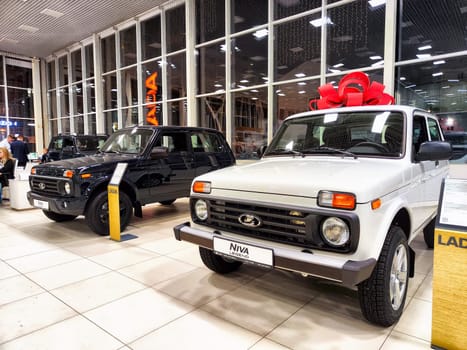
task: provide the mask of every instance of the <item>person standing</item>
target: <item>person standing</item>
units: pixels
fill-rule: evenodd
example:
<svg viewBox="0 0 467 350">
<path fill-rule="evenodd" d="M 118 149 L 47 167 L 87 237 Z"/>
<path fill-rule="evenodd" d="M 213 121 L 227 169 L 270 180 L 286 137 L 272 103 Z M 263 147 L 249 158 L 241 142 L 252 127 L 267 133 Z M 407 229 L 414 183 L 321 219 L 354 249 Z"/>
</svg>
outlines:
<svg viewBox="0 0 467 350">
<path fill-rule="evenodd" d="M 10 144 L 11 150 L 11 152 L 14 158 L 18 159 L 18 166 L 23 167 L 25 166 L 28 161 L 28 157 L 29 151 L 28 146 L 24 141 L 23 135 L 18 135 L 17 139 Z"/>
<path fill-rule="evenodd" d="M 0 142 L 0 147 L 4 147 L 7 148 L 11 153 L 11 148 L 10 144 L 14 141 L 14 136 L 10 134 L 7 137 Z"/>
<path fill-rule="evenodd" d="M 9 184 L 9 179 L 14 179 L 14 160 L 11 156 L 10 153 L 6 147 L 0 147 L 0 167 L 1 165 L 0 172 L 0 205 L 2 201 L 2 193 L 3 187 L 7 187 Z"/>
</svg>

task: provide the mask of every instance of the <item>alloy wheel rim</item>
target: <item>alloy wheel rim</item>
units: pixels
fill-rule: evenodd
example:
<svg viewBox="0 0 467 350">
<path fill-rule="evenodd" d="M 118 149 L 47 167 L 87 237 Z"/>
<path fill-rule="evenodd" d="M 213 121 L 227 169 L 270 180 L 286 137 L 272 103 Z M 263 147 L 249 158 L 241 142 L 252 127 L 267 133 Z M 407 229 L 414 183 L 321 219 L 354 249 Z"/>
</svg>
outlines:
<svg viewBox="0 0 467 350">
<path fill-rule="evenodd" d="M 392 263 L 391 267 L 389 292 L 390 290 L 390 299 L 391 305 L 394 310 L 398 310 L 402 303 L 406 292 L 408 275 L 407 270 L 408 263 L 406 247 L 401 243 L 396 249 L 394 254 Z"/>
</svg>

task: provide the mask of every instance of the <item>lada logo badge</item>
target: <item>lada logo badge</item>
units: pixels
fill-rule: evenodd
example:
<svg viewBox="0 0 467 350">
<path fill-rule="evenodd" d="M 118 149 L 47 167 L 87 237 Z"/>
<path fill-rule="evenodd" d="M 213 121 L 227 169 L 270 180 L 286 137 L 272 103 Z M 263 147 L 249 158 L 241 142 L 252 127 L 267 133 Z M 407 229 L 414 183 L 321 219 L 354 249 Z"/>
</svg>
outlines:
<svg viewBox="0 0 467 350">
<path fill-rule="evenodd" d="M 262 220 L 257 216 L 252 214 L 242 213 L 238 218 L 238 220 L 242 225 L 250 227 L 258 227 L 262 225 Z"/>
<path fill-rule="evenodd" d="M 38 186 L 40 190 L 44 190 L 46 188 L 46 184 L 41 182 L 38 184 Z"/>
</svg>

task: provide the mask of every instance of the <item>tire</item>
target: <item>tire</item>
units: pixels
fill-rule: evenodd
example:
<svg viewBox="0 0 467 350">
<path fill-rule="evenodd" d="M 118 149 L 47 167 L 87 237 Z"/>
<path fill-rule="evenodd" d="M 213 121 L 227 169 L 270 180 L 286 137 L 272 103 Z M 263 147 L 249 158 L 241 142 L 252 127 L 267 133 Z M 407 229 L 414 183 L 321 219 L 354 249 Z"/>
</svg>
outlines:
<svg viewBox="0 0 467 350">
<path fill-rule="evenodd" d="M 434 234 L 436 222 L 436 218 L 435 218 L 430 221 L 430 223 L 423 229 L 424 239 L 424 240 L 426 244 L 429 249 L 433 249 L 434 247 Z"/>
<path fill-rule="evenodd" d="M 64 222 L 73 220 L 78 216 L 76 215 L 72 215 L 62 214 L 50 211 L 44 210 L 43 211 L 44 215 L 48 218 L 56 222 Z"/>
<path fill-rule="evenodd" d="M 91 198 L 91 201 L 86 211 L 85 220 L 88 226 L 96 233 L 100 235 L 109 235 L 108 197 L 108 193 L 104 191 Z M 130 199 L 126 193 L 120 192 L 119 196 L 120 222 L 120 230 L 123 231 L 131 220 L 132 214 L 132 204 Z"/>
<path fill-rule="evenodd" d="M 371 277 L 358 285 L 358 295 L 363 316 L 370 322 L 381 326 L 388 327 L 398 321 L 403 311 L 407 293 L 408 286 L 409 266 L 409 251 L 406 237 L 402 229 L 396 226 L 392 226 L 389 231 L 383 246 L 381 253 Z"/>
<path fill-rule="evenodd" d="M 173 199 L 169 200 L 161 201 L 159 202 L 161 205 L 168 206 L 174 203 L 176 199 Z"/>
<path fill-rule="evenodd" d="M 233 260 L 228 260 L 219 255 L 216 254 L 211 250 L 201 247 L 199 247 L 199 251 L 201 259 L 205 265 L 207 267 L 211 270 L 217 273 L 222 274 L 226 274 L 237 270 L 242 264 L 242 262 Z"/>
</svg>

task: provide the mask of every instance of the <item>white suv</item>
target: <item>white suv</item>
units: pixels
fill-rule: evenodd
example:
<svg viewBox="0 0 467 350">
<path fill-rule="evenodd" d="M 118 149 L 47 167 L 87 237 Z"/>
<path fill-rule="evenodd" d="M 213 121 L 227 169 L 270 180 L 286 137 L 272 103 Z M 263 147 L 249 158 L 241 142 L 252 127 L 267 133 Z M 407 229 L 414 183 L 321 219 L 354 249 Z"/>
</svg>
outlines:
<svg viewBox="0 0 467 350">
<path fill-rule="evenodd" d="M 365 106 L 333 109 L 301 113 L 286 119 L 258 162 L 246 165 L 230 167 L 197 177 L 193 182 L 190 202 L 192 222 L 179 225 L 174 229 L 176 239 L 192 242 L 200 246 L 200 255 L 205 265 L 217 273 L 227 273 L 235 270 L 244 262 L 288 270 L 336 281 L 350 287 L 357 286 L 362 312 L 369 321 L 384 326 L 390 326 L 400 318 L 405 302 L 409 277 L 413 276 L 415 253 L 408 245 L 418 233 L 424 231 L 426 244 L 433 246 L 434 221 L 442 179 L 447 175 L 451 148 L 444 140 L 436 117 L 422 110 L 404 106 Z"/>
</svg>

